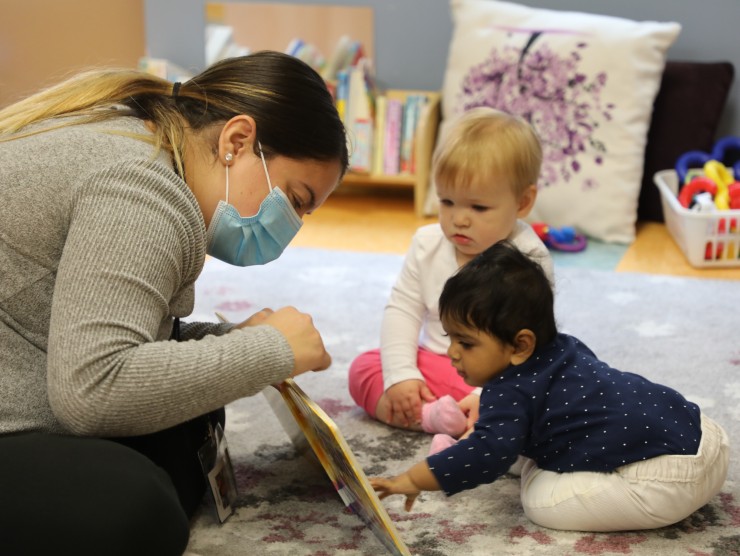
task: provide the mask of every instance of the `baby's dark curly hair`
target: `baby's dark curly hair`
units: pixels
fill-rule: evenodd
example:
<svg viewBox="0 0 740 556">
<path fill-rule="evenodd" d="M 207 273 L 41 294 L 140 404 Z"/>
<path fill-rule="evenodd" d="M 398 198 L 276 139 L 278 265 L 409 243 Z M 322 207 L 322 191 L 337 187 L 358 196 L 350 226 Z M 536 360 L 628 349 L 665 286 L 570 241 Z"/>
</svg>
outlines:
<svg viewBox="0 0 740 556">
<path fill-rule="evenodd" d="M 503 240 L 493 245 L 466 264 L 446 282 L 439 303 L 440 318 L 461 323 L 489 334 L 508 344 L 513 344 L 517 333 L 523 329 L 529 329 L 535 334 L 538 348 L 551 342 L 557 334 L 554 312 L 554 296 L 552 287 L 540 264 L 522 252 L 510 242 Z"/>
</svg>

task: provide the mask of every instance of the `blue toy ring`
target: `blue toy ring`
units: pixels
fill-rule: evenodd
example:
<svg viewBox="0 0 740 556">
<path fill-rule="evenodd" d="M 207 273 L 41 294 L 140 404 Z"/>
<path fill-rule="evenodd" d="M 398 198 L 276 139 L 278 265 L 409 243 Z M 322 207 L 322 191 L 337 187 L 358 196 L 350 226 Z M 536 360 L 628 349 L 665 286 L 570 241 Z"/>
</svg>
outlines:
<svg viewBox="0 0 740 556">
<path fill-rule="evenodd" d="M 712 160 L 712 156 L 705 152 L 697 150 L 693 150 L 685 153 L 678 158 L 675 167 L 676 173 L 677 173 L 680 185 L 684 184 L 689 170 L 693 168 L 702 168 L 707 161 Z"/>
</svg>

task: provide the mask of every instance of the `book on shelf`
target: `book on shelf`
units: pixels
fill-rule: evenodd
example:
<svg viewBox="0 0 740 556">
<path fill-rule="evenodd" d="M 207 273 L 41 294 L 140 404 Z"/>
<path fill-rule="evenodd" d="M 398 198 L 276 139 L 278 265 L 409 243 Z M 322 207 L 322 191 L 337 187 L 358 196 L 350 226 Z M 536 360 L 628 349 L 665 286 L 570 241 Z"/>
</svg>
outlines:
<svg viewBox="0 0 740 556">
<path fill-rule="evenodd" d="M 349 76 L 350 78 L 349 70 L 344 69 L 339 71 L 336 76 L 335 99 L 336 107 L 340 118 L 346 126 L 347 106 L 349 98 Z"/>
<path fill-rule="evenodd" d="M 391 175 L 399 174 L 400 170 L 400 155 L 401 131 L 403 118 L 404 104 L 400 99 L 392 98 L 388 98 L 386 104 L 385 128 L 378 131 L 383 133 L 385 138 L 384 151 L 384 174 Z"/>
<path fill-rule="evenodd" d="M 360 59 L 356 65 L 339 72 L 335 97 L 338 111 L 347 131 L 350 154 L 350 171 L 382 177 L 403 176 L 415 176 L 417 172 L 416 152 L 420 124 L 435 116 L 429 111 L 438 109 L 439 103 L 434 92 L 394 90 L 379 91 L 375 84 L 370 60 Z"/>
<path fill-rule="evenodd" d="M 320 74 L 325 81 L 334 81 L 338 79 L 338 73 L 356 64 L 358 60 L 364 56 L 364 50 L 360 42 L 353 40 L 348 35 L 343 35 L 338 41 L 331 55 L 325 62 L 321 69 Z"/>
<path fill-rule="evenodd" d="M 348 100 L 346 108 L 345 126 L 346 126 L 350 143 L 350 170 L 357 172 L 366 173 L 371 171 L 373 143 L 373 101 L 374 95 L 370 88 L 370 81 L 368 77 L 371 69 L 367 60 L 363 58 L 355 65 L 349 69 Z"/>
<path fill-rule="evenodd" d="M 386 126 L 387 98 L 384 94 L 378 94 L 375 99 L 374 139 L 373 143 L 372 164 L 371 174 L 384 174 L 384 149 L 385 139 L 384 130 Z"/>
<path fill-rule="evenodd" d="M 317 71 L 325 65 L 325 61 L 323 56 L 317 46 L 311 43 L 307 43 L 298 36 L 290 41 L 284 52 L 305 62 Z"/>
<path fill-rule="evenodd" d="M 422 108 L 427 101 L 427 96 L 420 94 L 409 94 L 406 99 L 402 129 L 402 137 L 399 156 L 400 160 L 400 173 L 411 174 L 415 173 L 415 162 L 414 157 L 416 133 Z"/>
</svg>

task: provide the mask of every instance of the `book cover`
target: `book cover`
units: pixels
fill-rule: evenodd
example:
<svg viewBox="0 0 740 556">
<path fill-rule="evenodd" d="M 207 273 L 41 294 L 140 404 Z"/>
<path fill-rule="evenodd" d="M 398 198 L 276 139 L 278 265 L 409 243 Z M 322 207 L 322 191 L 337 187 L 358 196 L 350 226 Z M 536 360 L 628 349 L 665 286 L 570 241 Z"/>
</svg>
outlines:
<svg viewBox="0 0 740 556">
<path fill-rule="evenodd" d="M 410 552 L 400 537 L 396 528 L 336 424 L 292 379 L 288 378 L 283 382 L 263 390 L 263 394 L 299 454 L 307 456 L 310 461 L 318 462 L 324 469 L 346 507 L 361 519 L 390 553 L 395 556 L 411 556 Z M 216 312 L 218 322 L 230 322 L 223 314 Z"/>
<path fill-rule="evenodd" d="M 368 526 L 376 537 L 391 554 L 399 556 L 410 556 L 410 551 L 400 537 L 395 526 L 371 485 L 339 429 L 330 417 L 290 378 L 273 387 L 279 392 L 282 401 L 272 394 L 270 387 L 265 392 L 265 396 L 281 422 L 287 425 L 286 430 L 291 438 L 295 438 L 296 445 L 299 450 L 304 450 L 307 441 L 333 484 L 344 504 Z M 296 428 L 303 432 L 304 438 L 296 438 Z"/>
</svg>

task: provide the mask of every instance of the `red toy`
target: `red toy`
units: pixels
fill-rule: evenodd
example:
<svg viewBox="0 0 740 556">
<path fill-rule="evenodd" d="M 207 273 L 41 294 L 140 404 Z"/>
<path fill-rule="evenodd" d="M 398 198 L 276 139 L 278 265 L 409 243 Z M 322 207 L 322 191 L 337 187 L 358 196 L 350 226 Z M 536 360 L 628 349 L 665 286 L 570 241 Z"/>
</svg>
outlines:
<svg viewBox="0 0 740 556">
<path fill-rule="evenodd" d="M 576 232 L 573 227 L 553 228 L 544 223 L 538 222 L 531 225 L 533 229 L 548 248 L 566 252 L 576 252 L 583 251 L 586 247 L 587 241 L 585 236 Z"/>
</svg>

